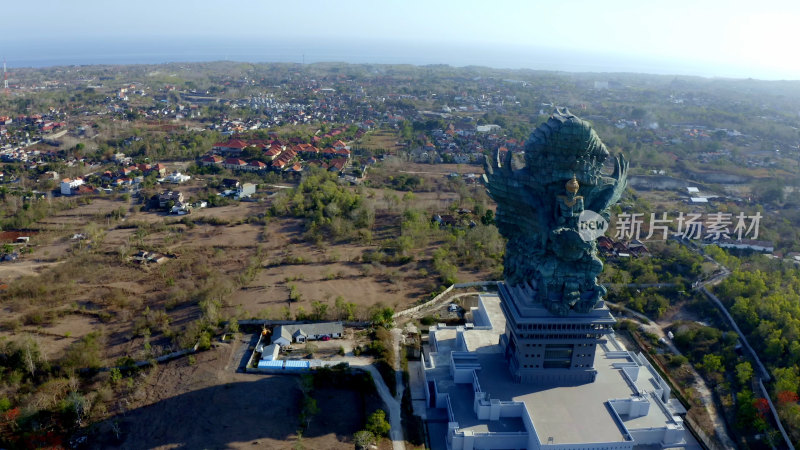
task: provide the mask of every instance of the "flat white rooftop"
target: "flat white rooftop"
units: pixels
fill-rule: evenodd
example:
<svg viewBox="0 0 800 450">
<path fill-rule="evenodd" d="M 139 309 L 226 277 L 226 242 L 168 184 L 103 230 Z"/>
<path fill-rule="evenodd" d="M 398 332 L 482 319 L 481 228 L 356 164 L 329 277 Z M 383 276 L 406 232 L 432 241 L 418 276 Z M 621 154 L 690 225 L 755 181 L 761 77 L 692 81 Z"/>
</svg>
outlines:
<svg viewBox="0 0 800 450">
<path fill-rule="evenodd" d="M 523 402 L 532 419 L 533 425 L 542 441 L 556 444 L 625 441 L 624 432 L 607 402 L 611 399 L 625 399 L 634 396 L 634 390 L 622 373 L 621 369 L 614 368 L 613 364 L 627 360 L 620 358 L 609 358 L 602 347 L 598 346 L 595 367 L 598 372 L 596 380 L 592 383 L 570 386 L 542 386 L 515 383 L 512 379 L 503 354 L 491 354 L 478 355 L 481 368 L 477 373 L 482 390 L 489 393 L 491 397 L 503 401 L 514 401 Z M 628 429 L 662 427 L 672 419 L 651 400 L 651 404 L 648 415 L 632 419 L 620 418 Z M 654 391 L 653 381 L 646 370 L 641 370 L 636 384 L 639 391 Z"/>
<path fill-rule="evenodd" d="M 459 330 L 449 328 L 434 331 L 439 353 L 432 354 L 437 368 L 427 371 L 428 380 L 435 380 L 439 392 L 448 392 L 454 417 L 460 429 L 476 432 L 511 432 L 526 431 L 523 421 L 515 416 L 494 421 L 478 419 L 473 408 L 474 394 L 472 384 L 455 384 L 449 370 L 451 351 L 469 351 L 476 358 L 480 368 L 476 372 L 480 388 L 493 399 L 523 403 L 541 442 L 551 444 L 581 444 L 599 442 L 625 442 L 631 439 L 625 435 L 626 430 L 662 428 L 673 422 L 671 412 L 662 408 L 652 394 L 660 388 L 657 380 L 646 367 L 640 366 L 635 381 L 631 381 L 619 366 L 621 362 L 633 366 L 633 358 L 611 335 L 609 344 L 598 346 L 595 360 L 596 380 L 591 383 L 567 386 L 552 386 L 517 383 L 513 380 L 499 342 L 500 335 L 504 333 L 506 321 L 501 309 L 499 296 L 483 294 L 481 298 L 481 306 L 491 324 L 491 329 L 481 327 L 463 330 L 463 348 L 458 341 Z M 629 399 L 643 394 L 650 403 L 648 414 L 633 418 L 624 415 L 618 417 L 608 400 Z M 686 429 L 687 442 L 695 442 Z"/>
</svg>

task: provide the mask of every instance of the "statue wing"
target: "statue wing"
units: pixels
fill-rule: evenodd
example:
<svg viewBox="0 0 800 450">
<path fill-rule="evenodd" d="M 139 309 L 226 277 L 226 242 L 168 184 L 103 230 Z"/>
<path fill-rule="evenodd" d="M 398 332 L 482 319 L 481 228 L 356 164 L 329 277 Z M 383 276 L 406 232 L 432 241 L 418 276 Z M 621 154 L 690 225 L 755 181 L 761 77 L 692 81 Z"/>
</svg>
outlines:
<svg viewBox="0 0 800 450">
<path fill-rule="evenodd" d="M 603 215 L 607 215 L 606 211 L 610 205 L 614 204 L 621 198 L 627 186 L 627 178 L 629 163 L 621 153 L 615 160 L 615 165 L 613 173 L 610 177 L 603 177 L 604 183 L 598 185 L 587 195 L 586 208 Z"/>
<path fill-rule="evenodd" d="M 541 233 L 546 224 L 545 220 L 551 209 L 541 203 L 544 197 L 539 190 L 537 185 L 532 182 L 530 172 L 523 168 L 514 170 L 511 151 L 507 152 L 502 161 L 497 150 L 491 158 L 486 156 L 484 180 L 489 195 L 497 204 L 496 224 L 501 233 L 509 239 L 513 236 L 528 236 L 533 238 Z"/>
</svg>

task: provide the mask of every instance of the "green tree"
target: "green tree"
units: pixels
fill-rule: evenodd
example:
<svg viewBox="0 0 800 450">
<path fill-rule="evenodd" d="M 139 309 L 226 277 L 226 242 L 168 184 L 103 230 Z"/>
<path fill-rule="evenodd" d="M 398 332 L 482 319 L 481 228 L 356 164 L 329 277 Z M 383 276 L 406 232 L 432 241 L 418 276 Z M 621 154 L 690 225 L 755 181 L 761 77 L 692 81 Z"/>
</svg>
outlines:
<svg viewBox="0 0 800 450">
<path fill-rule="evenodd" d="M 394 322 L 393 318 L 394 314 L 394 310 L 389 307 L 383 307 L 375 310 L 371 317 L 372 324 L 375 326 L 379 326 L 388 327 L 392 326 Z"/>
<path fill-rule="evenodd" d="M 777 368 L 772 371 L 775 381 L 774 385 L 776 392 L 788 391 L 797 393 L 800 388 L 800 370 L 795 364 L 795 366 L 783 368 Z"/>
<path fill-rule="evenodd" d="M 365 427 L 367 431 L 371 432 L 376 436 L 381 436 L 385 437 L 389 435 L 389 433 L 391 426 L 386 419 L 386 413 L 382 409 L 378 409 L 372 414 L 368 417 L 367 422 Z"/>
<path fill-rule="evenodd" d="M 707 354 L 703 356 L 702 363 L 702 368 L 709 373 L 717 373 L 724 372 L 724 368 L 722 360 L 720 356 L 713 354 Z"/>
<path fill-rule="evenodd" d="M 312 318 L 315 320 L 324 320 L 327 316 L 328 305 L 323 303 L 319 301 L 312 301 Z"/>
<path fill-rule="evenodd" d="M 736 427 L 743 430 L 747 430 L 752 429 L 755 422 L 759 417 L 758 412 L 754 404 L 755 398 L 752 391 L 745 389 L 738 393 L 736 397 Z"/>
<path fill-rule="evenodd" d="M 736 376 L 737 380 L 741 386 L 748 386 L 748 382 L 752 379 L 753 374 L 753 370 L 751 364 L 747 361 L 745 361 L 736 365 Z"/>
<path fill-rule="evenodd" d="M 314 416 L 319 413 L 320 410 L 317 403 L 316 399 L 315 399 L 309 395 L 305 395 L 302 402 L 302 407 L 300 415 L 300 420 L 304 423 L 306 430 L 310 425 L 310 423 Z"/>
<path fill-rule="evenodd" d="M 351 302 L 346 302 L 342 296 L 337 296 L 335 300 L 335 304 L 334 306 L 336 311 L 337 319 L 342 320 L 351 321 L 355 320 L 355 311 L 356 307 L 355 303 Z"/>
</svg>

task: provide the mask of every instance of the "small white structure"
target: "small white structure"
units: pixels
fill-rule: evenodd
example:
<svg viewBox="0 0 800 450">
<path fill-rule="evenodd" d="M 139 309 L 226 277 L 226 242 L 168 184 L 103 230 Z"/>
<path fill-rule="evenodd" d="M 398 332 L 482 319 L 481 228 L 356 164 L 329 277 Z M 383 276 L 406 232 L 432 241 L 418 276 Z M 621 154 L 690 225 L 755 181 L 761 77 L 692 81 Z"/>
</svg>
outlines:
<svg viewBox="0 0 800 450">
<path fill-rule="evenodd" d="M 130 164 L 132 163 L 132 159 L 131 157 L 127 157 L 124 153 L 117 153 L 113 155 L 112 160 L 117 163 L 122 164 Z"/>
<path fill-rule="evenodd" d="M 60 190 L 62 195 L 72 195 L 72 189 L 75 189 L 84 184 L 84 180 L 81 178 L 72 179 L 66 178 L 61 181 Z"/>
<path fill-rule="evenodd" d="M 688 187 L 686 188 L 689 194 L 697 194 L 699 193 L 699 189 L 696 187 Z"/>
<path fill-rule="evenodd" d="M 772 253 L 774 250 L 774 245 L 772 242 L 747 239 L 740 240 L 727 239 L 716 241 L 713 243 L 722 248 L 726 248 L 742 250 L 749 250 L 767 253 Z"/>
<path fill-rule="evenodd" d="M 262 348 L 261 355 L 261 361 L 270 361 L 277 360 L 280 348 L 279 345 L 273 343 L 269 345 Z"/>
<path fill-rule="evenodd" d="M 238 198 L 247 198 L 256 193 L 256 185 L 252 183 L 244 183 L 237 187 L 236 196 Z"/>
<path fill-rule="evenodd" d="M 500 129 L 501 128 L 499 125 L 493 124 L 488 124 L 486 125 L 480 125 L 476 127 L 476 132 L 481 133 L 487 133 L 495 131 Z"/>
<path fill-rule="evenodd" d="M 169 183 L 178 184 L 182 183 L 191 179 L 191 177 L 177 171 L 164 178 L 164 181 Z"/>
</svg>

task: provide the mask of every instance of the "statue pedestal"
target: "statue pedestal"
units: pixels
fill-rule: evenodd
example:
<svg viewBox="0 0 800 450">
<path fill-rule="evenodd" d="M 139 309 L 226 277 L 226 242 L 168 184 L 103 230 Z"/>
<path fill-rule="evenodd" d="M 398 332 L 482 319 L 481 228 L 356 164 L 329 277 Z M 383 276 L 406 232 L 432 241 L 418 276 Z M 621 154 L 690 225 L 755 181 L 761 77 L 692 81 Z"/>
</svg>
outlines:
<svg viewBox="0 0 800 450">
<path fill-rule="evenodd" d="M 603 301 L 598 302 L 589 313 L 571 313 L 565 316 L 559 316 L 551 313 L 542 305 L 532 301 L 533 294 L 530 290 L 499 283 L 498 287 L 501 300 L 501 306 L 506 317 L 506 330 L 501 340 L 512 375 L 517 382 L 547 385 L 572 385 L 590 383 L 595 380 L 597 372 L 594 366 L 596 346 L 605 342 L 605 335 L 612 333 L 612 326 L 616 321 Z"/>
</svg>

